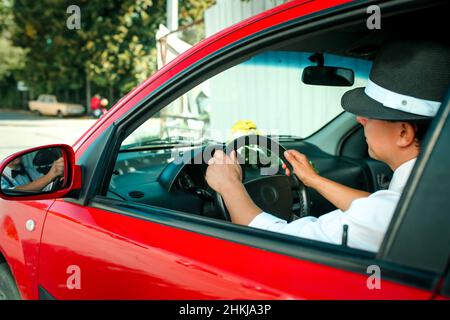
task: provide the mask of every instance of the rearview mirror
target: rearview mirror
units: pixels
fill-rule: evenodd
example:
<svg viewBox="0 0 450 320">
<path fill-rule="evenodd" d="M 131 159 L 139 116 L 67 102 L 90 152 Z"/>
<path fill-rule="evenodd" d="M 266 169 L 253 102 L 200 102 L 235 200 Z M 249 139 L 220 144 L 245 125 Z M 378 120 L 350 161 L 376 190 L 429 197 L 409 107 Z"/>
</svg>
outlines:
<svg viewBox="0 0 450 320">
<path fill-rule="evenodd" d="M 302 82 L 306 84 L 312 85 L 333 86 L 353 86 L 354 82 L 354 74 L 353 70 L 345 68 L 334 67 L 324 66 L 308 66 L 303 70 L 302 77 Z"/>
<path fill-rule="evenodd" d="M 14 154 L 3 161 L 0 167 L 0 197 L 9 200 L 39 200 L 56 198 L 61 197 L 73 190 L 81 187 L 81 172 L 80 167 L 75 165 L 74 158 L 74 153 L 71 147 L 67 145 L 51 145 L 27 150 Z"/>
</svg>

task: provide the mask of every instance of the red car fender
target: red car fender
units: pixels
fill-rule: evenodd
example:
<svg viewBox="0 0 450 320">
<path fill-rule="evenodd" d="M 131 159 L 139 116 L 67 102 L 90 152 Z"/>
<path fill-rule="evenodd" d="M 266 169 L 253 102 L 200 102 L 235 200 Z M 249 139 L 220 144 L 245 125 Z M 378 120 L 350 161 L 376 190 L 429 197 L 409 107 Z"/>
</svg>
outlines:
<svg viewBox="0 0 450 320">
<path fill-rule="evenodd" d="M 23 299 L 38 299 L 38 266 L 40 247 L 40 243 L 43 227 L 48 210 L 55 200 L 29 201 L 17 202 L 0 199 L 0 253 L 4 258 L 10 269 L 19 291 Z M 32 219 L 34 226 L 33 230 L 27 230 L 26 223 Z M 8 207 L 1 204 L 8 201 Z"/>
</svg>

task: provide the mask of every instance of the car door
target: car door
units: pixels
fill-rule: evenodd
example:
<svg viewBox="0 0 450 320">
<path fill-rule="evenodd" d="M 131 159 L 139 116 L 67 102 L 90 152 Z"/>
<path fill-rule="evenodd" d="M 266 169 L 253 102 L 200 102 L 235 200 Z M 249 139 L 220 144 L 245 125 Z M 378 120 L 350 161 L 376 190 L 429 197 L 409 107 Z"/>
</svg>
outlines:
<svg viewBox="0 0 450 320">
<path fill-rule="evenodd" d="M 97 199 L 88 208 L 58 200 L 49 211 L 42 240 L 40 259 L 39 280 L 40 298 L 51 297 L 59 299 L 365 299 L 428 299 L 432 295 L 428 290 L 418 289 L 383 279 L 381 290 L 373 290 L 367 283 L 371 273 L 367 273 L 368 267 L 377 263 L 372 255 L 335 248 L 331 245 L 306 243 L 301 245 L 280 235 L 266 236 L 262 231 L 210 222 L 198 221 L 169 212 Z"/>
<path fill-rule="evenodd" d="M 85 187 L 76 199 L 59 199 L 51 206 L 46 219 L 42 237 L 39 270 L 40 298 L 74 299 L 348 299 L 430 299 L 435 288 L 434 276 L 419 269 L 411 268 L 406 264 L 388 263 L 373 253 L 262 231 L 155 206 L 108 198 L 100 193 L 110 163 L 114 161 L 121 135 L 125 134 L 131 119 L 148 116 L 159 105 L 165 105 L 186 88 L 198 83 L 200 73 L 217 72 L 246 52 L 239 51 L 240 44 L 247 41 L 254 44 L 253 51 L 259 44 L 250 40 L 271 34 L 279 27 L 279 33 L 285 36 L 295 27 L 281 27 L 278 23 L 333 6 L 331 2 L 296 2 L 261 17 L 206 42 L 195 51 L 185 55 L 140 87 L 87 133 L 84 142 L 76 143 L 78 162 L 85 170 Z M 382 286 L 375 285 L 379 276 L 376 270 L 381 270 Z M 225 57 L 232 54 L 234 60 Z"/>
</svg>

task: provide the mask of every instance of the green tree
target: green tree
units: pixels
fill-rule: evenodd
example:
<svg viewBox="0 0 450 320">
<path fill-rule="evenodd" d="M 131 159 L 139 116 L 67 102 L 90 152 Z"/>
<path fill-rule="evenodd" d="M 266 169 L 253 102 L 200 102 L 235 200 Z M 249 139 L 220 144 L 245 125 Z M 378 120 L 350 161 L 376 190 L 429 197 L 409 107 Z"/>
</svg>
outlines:
<svg viewBox="0 0 450 320">
<path fill-rule="evenodd" d="M 40 93 L 54 93 L 62 91 L 86 91 L 86 99 L 91 93 L 99 92 L 104 95 L 115 96 L 123 95 L 156 71 L 156 44 L 155 35 L 159 24 L 166 22 L 166 0 L 118 0 L 112 1 L 90 0 L 49 0 L 0 0 L 9 5 L 10 20 L 13 24 L 3 23 L 0 27 L 8 28 L 14 45 L 24 49 L 25 62 L 18 77 L 26 82 L 36 95 Z M 213 4 L 216 0 L 180 0 L 180 25 L 190 24 L 201 19 L 206 8 Z M 69 15 L 66 11 L 69 6 L 75 4 L 81 8 L 81 29 L 71 30 L 65 25 Z M 7 49 L 15 56 L 14 51 Z"/>
<path fill-rule="evenodd" d="M 12 0 L 0 0 L 0 80 L 4 79 L 4 78 L 13 76 L 14 71 L 16 71 L 23 67 L 23 62 L 24 52 L 21 48 L 13 46 L 9 38 L 10 36 L 9 31 L 13 25 L 12 4 Z"/>
<path fill-rule="evenodd" d="M 97 8 L 89 7 L 93 2 L 89 0 L 89 5 L 83 11 L 91 16 L 83 17 L 82 36 L 85 45 L 83 49 L 89 58 L 87 62 L 87 69 L 93 82 L 100 86 L 117 87 L 122 94 L 130 90 L 156 70 L 155 39 L 155 33 L 159 24 L 165 22 L 165 0 L 144 0 L 132 1 L 128 0 L 115 2 L 107 8 L 110 12 L 100 15 Z"/>
<path fill-rule="evenodd" d="M 22 77 L 38 92 L 53 92 L 63 88 L 80 89 L 88 78 L 99 88 L 116 88 L 122 93 L 128 91 L 144 78 L 144 71 L 151 73 L 155 69 L 154 62 L 155 32 L 158 24 L 165 21 L 165 0 L 121 0 L 111 2 L 82 0 L 77 3 L 81 9 L 81 30 L 70 30 L 66 27 L 67 7 L 72 4 L 73 0 L 43 0 L 38 2 L 30 0 L 15 0 L 13 9 L 16 26 L 13 32 L 14 44 L 28 49 L 24 71 Z"/>
<path fill-rule="evenodd" d="M 7 108 L 15 108 L 20 107 L 20 102 L 23 101 L 24 94 L 17 91 L 16 75 L 24 66 L 25 51 L 21 48 L 14 46 L 10 39 L 10 29 L 13 27 L 12 0 L 0 0 L 0 107 Z"/>
</svg>

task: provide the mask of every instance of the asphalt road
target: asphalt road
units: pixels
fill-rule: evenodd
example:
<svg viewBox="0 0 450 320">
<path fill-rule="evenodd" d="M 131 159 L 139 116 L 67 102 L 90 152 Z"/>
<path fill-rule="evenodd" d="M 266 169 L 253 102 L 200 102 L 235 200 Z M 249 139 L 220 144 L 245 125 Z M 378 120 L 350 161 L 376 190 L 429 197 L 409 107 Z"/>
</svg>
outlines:
<svg viewBox="0 0 450 320">
<path fill-rule="evenodd" d="M 0 109 L 0 161 L 12 153 L 25 149 L 46 144 L 61 143 L 72 145 L 96 120 L 88 118 L 71 118 L 61 119 L 50 117 L 38 117 L 28 112 L 22 111 L 6 111 Z"/>
</svg>

